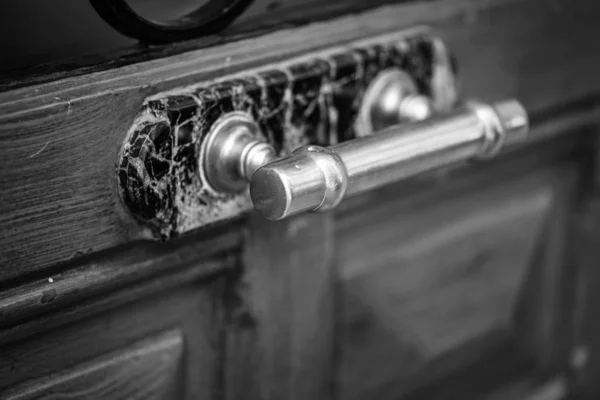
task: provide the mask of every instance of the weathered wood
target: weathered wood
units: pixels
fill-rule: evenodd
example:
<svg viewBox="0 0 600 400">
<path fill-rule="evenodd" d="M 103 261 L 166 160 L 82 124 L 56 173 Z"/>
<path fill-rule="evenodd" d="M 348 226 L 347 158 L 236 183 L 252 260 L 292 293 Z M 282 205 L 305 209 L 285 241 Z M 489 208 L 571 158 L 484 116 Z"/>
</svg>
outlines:
<svg viewBox="0 0 600 400">
<path fill-rule="evenodd" d="M 55 317 L 63 320 L 68 313 L 71 321 L 76 316 L 84 316 L 96 307 L 88 301 L 100 296 L 101 309 L 112 308 L 145 295 L 166 290 L 172 287 L 186 284 L 192 281 L 212 276 L 232 266 L 234 261 L 226 254 L 232 251 L 241 244 L 242 239 L 238 224 L 233 223 L 226 229 L 213 229 L 209 235 L 205 233 L 189 235 L 181 239 L 162 244 L 158 243 L 140 242 L 89 257 L 80 258 L 77 262 L 43 276 L 38 276 L 0 292 L 0 327 L 5 329 L 44 314 L 46 329 L 49 322 L 47 313 L 69 307 L 69 313 L 62 312 Z M 30 334 L 36 330 L 29 327 L 24 334 Z M 6 330 L 2 330 L 0 338 L 7 336 Z"/>
<path fill-rule="evenodd" d="M 278 10 L 269 10 L 275 3 L 263 0 L 256 0 L 254 5 L 240 20 L 241 24 L 220 35 L 212 35 L 194 40 L 171 44 L 167 46 L 159 46 L 127 48 L 95 54 L 88 52 L 87 57 L 81 57 L 71 61 L 68 66 L 54 65 L 38 65 L 34 71 L 28 70 L 0 77 L 0 92 L 37 83 L 45 84 L 52 81 L 63 80 L 67 81 L 72 78 L 105 70 L 126 67 L 135 62 L 150 62 L 167 69 L 172 68 L 174 61 L 184 61 L 186 57 L 178 57 L 178 53 L 195 52 L 197 56 L 206 49 L 212 53 L 211 47 L 222 47 L 238 40 L 249 40 L 256 43 L 258 35 L 271 35 L 273 30 L 286 31 L 285 36 L 298 25 L 305 25 L 325 18 L 330 19 L 340 15 L 352 14 L 389 3 L 398 3 L 398 0 L 374 0 L 368 3 L 345 0 L 333 0 L 325 4 L 318 0 L 294 0 L 276 3 L 280 6 Z M 405 8 L 408 15 L 402 19 L 408 19 L 404 25 L 420 23 L 419 19 L 439 19 L 465 11 L 465 9 L 476 10 L 480 8 L 478 0 L 460 0 L 456 2 L 462 11 L 456 9 L 457 4 L 449 5 L 439 0 L 435 0 L 435 8 L 430 4 L 407 4 Z M 335 33 L 326 26 L 329 22 L 318 24 L 323 37 Z M 491 2 L 504 2 L 517 0 L 484 0 L 486 8 Z M 338 26 L 354 37 L 366 36 L 349 33 L 354 30 Z M 280 45 L 278 50 L 287 53 L 292 50 Z M 99 30 L 90 29 L 88 36 L 99 33 Z M 89 28 L 103 28 L 94 22 Z M 168 79 L 181 79 L 181 73 Z M 273 41 L 268 40 L 270 45 L 277 44 L 277 40 Z M 187 74 L 194 73 L 188 65 Z M 295 41 L 294 48 L 303 41 Z M 417 3 L 409 0 L 404 0 L 405 3 Z M 309 45 L 319 47 L 318 42 Z M 386 20 L 387 25 L 397 29 Z M 165 62 L 167 58 L 171 58 L 171 62 Z M 92 10 L 79 10 L 86 13 Z M 104 46 L 100 51 L 109 49 Z M 50 70 L 44 75 L 45 68 Z M 105 41 L 103 45 L 110 44 Z"/>
<path fill-rule="evenodd" d="M 100 314 L 94 317 L 51 330 L 18 342 L 0 344 L 0 399 L 4 390 L 21 383 L 50 376 L 57 372 L 104 357 L 111 353 L 120 351 L 132 343 L 150 338 L 158 333 L 176 329 L 182 337 L 185 353 L 180 364 L 178 373 L 181 379 L 176 383 L 180 396 L 186 399 L 211 399 L 216 388 L 216 380 L 219 362 L 220 339 L 217 335 L 222 326 L 214 311 L 220 308 L 222 285 L 218 279 L 210 285 L 198 286 L 191 283 L 185 287 L 165 293 L 159 297 L 142 301 Z M 138 376 L 139 382 L 132 382 L 141 391 L 137 385 L 148 381 L 146 376 Z M 151 364 L 143 369 L 152 369 Z"/>
<path fill-rule="evenodd" d="M 126 131 L 145 96 L 177 86 L 208 80 L 305 51 L 394 30 L 417 23 L 431 23 L 442 32 L 457 55 L 466 93 L 488 100 L 510 95 L 521 98 L 528 109 L 534 113 L 599 92 L 600 84 L 594 77 L 600 66 L 600 56 L 591 51 L 600 27 L 596 22 L 600 13 L 600 3 L 585 1 L 477 1 L 463 0 L 459 2 L 438 1 L 389 6 L 362 14 L 269 34 L 261 37 L 115 69 L 0 93 L 0 166 L 3 172 L 0 181 L 0 279 L 8 279 L 78 257 L 82 252 L 95 252 L 148 235 L 123 208 L 114 189 L 114 169 L 119 147 Z"/>
<path fill-rule="evenodd" d="M 250 220 L 244 257 L 243 275 L 232 283 L 230 290 L 230 302 L 237 306 L 231 309 L 226 332 L 225 374 L 223 382 L 224 399 L 331 399 L 333 361 L 334 317 L 333 215 L 319 214 L 307 214 L 284 221 L 268 221 L 257 215 Z"/>
<path fill-rule="evenodd" d="M 180 287 L 187 283 L 207 280 L 206 270 L 221 271 L 234 267 L 234 258 L 229 258 L 198 261 L 197 267 L 184 269 L 139 283 L 133 283 L 127 287 L 119 289 L 108 286 L 106 287 L 107 293 L 96 297 L 75 296 L 80 290 L 76 287 L 70 287 L 61 307 L 50 307 L 46 310 L 43 303 L 38 306 L 31 303 L 23 310 L 32 312 L 32 314 L 21 314 L 16 311 L 16 318 L 10 322 L 14 324 L 0 329 L 0 342 L 6 343 L 27 338 L 33 335 L 41 333 L 87 317 L 93 316 L 108 310 L 112 310 L 129 303 L 155 295 L 161 295 L 164 291 Z M 47 292 L 40 293 L 35 290 L 31 293 L 23 293 L 26 300 L 28 295 L 39 300 L 47 298 Z M 7 303 L 11 306 L 15 305 L 9 299 Z"/>
<path fill-rule="evenodd" d="M 8 400 L 48 399 L 73 399 L 150 399 L 181 398 L 179 389 L 182 379 L 183 371 L 181 370 L 184 344 L 180 331 L 174 330 L 155 337 L 149 338 L 126 348 L 75 367 L 67 371 L 61 371 L 50 376 L 22 384 L 2 394 L 2 397 Z"/>
<path fill-rule="evenodd" d="M 467 364 L 482 349 L 469 349 L 473 342 L 496 331 L 508 337 L 514 331 L 513 316 L 519 293 L 526 289 L 523 284 L 541 237 L 545 238 L 544 229 L 565 230 L 566 218 L 558 219 L 559 225 L 546 226 L 546 219 L 556 217 L 554 210 L 569 208 L 565 198 L 573 195 L 573 184 L 578 170 L 573 163 L 543 169 L 504 181 L 495 176 L 492 185 L 473 182 L 459 191 L 452 189 L 452 181 L 433 192 L 398 201 L 388 198 L 365 212 L 345 215 L 338 225 L 338 258 L 340 265 L 343 320 L 340 346 L 341 368 L 339 373 L 340 399 L 381 398 L 395 399 L 402 393 L 434 381 Z M 558 309 L 553 302 L 540 300 L 537 311 L 553 322 Z M 545 282 L 557 274 L 557 267 L 547 264 L 538 276 Z M 546 290 L 556 293 L 561 284 L 554 279 Z M 556 326 L 542 326 L 541 338 L 553 331 Z M 435 363 L 444 358 L 445 367 L 435 370 Z M 565 241 L 556 241 L 553 245 L 559 252 Z"/>
<path fill-rule="evenodd" d="M 11 54 L 10 58 L 5 58 L 0 66 L 0 91 L 23 86 L 119 67 L 137 62 L 164 57 L 200 48 L 219 45 L 236 40 L 245 39 L 282 28 L 286 29 L 325 19 L 375 8 L 382 5 L 397 2 L 399 0 L 372 0 L 368 2 L 349 0 L 331 0 L 325 3 L 320 0 L 289 0 L 283 1 L 255 0 L 249 7 L 230 27 L 216 35 L 208 35 L 197 39 L 160 46 L 142 46 L 133 39 L 127 38 L 115 31 L 98 16 L 88 2 L 55 1 L 51 5 L 44 0 L 29 0 L 26 4 L 19 0 L 4 0 L 6 13 L 3 20 L 4 36 L 0 38 L 0 54 Z M 182 15 L 190 2 L 181 1 L 175 2 L 145 1 L 137 4 L 161 20 Z M 64 24 L 64 14 L 77 23 Z M 33 8 L 37 9 L 35 13 L 29 12 Z M 14 41 L 15 36 L 19 38 L 18 43 Z M 46 32 L 52 32 L 51 38 Z M 34 25 L 39 29 L 32 30 Z"/>
</svg>

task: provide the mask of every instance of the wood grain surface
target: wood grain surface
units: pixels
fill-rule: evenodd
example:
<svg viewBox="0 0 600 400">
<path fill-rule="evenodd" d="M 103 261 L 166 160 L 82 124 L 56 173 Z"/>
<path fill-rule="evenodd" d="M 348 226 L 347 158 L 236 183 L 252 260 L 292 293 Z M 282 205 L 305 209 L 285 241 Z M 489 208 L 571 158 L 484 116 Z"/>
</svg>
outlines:
<svg viewBox="0 0 600 400">
<path fill-rule="evenodd" d="M 268 221 L 257 215 L 250 219 L 243 259 L 244 274 L 232 285 L 230 297 L 236 307 L 231 308 L 226 338 L 224 387 L 226 399 L 330 399 L 332 394 L 334 328 L 335 272 L 334 267 L 333 214 L 306 214 L 283 221 Z"/>
<path fill-rule="evenodd" d="M 155 337 L 149 338 L 123 349 L 85 363 L 66 371 L 62 371 L 40 379 L 25 383 L 2 394 L 6 400 L 51 399 L 55 400 L 64 399 L 144 399 L 155 400 L 180 397 L 178 395 L 183 373 L 181 368 L 184 344 L 180 331 L 174 330 Z"/>
<path fill-rule="evenodd" d="M 136 385 L 139 392 L 143 393 L 143 388 L 137 385 L 151 385 L 147 375 L 154 376 L 156 385 L 174 373 L 180 378 L 175 384 L 177 397 L 186 399 L 211 398 L 217 389 L 216 380 L 220 363 L 221 340 L 219 334 L 222 328 L 222 323 L 216 310 L 220 309 L 223 286 L 223 281 L 218 279 L 209 284 L 190 282 L 185 286 L 137 301 L 121 307 L 117 310 L 109 310 L 79 321 L 74 321 L 58 329 L 50 329 L 19 341 L 0 344 L 0 398 L 4 395 L 4 390 L 20 387 L 14 395 L 33 388 L 29 383 L 78 367 L 92 364 L 107 357 L 128 352 L 128 348 L 138 342 L 160 337 L 167 332 L 175 332 L 179 339 L 174 339 L 171 333 L 166 333 L 168 347 L 173 351 L 166 365 L 149 365 L 141 367 L 145 373 L 136 374 L 135 368 L 129 372 L 132 379 L 129 383 L 122 382 L 111 391 L 111 396 L 116 397 L 118 392 L 128 393 L 133 396 L 131 385 Z M 153 368 L 168 375 L 161 378 L 152 372 Z M 175 371 L 167 371 L 169 365 L 177 367 Z M 107 377 L 106 385 L 112 381 Z"/>
<path fill-rule="evenodd" d="M 340 398 L 349 399 L 377 398 L 394 399 L 402 393 L 432 383 L 459 368 L 463 368 L 479 356 L 482 349 L 473 348 L 473 343 L 495 333 L 509 337 L 516 332 L 514 313 L 523 293 L 529 292 L 528 305 L 533 311 L 525 317 L 538 322 L 528 324 L 530 331 L 519 331 L 519 340 L 528 341 L 523 350 L 523 357 L 531 357 L 532 342 L 554 332 L 556 327 L 540 324 L 540 314 L 551 321 L 559 321 L 558 293 L 562 283 L 555 277 L 564 267 L 558 252 L 563 251 L 567 220 L 558 216 L 568 212 L 578 171 L 574 164 L 561 164 L 502 181 L 497 175 L 492 184 L 482 184 L 469 180 L 470 188 L 453 189 L 447 185 L 424 197 L 416 196 L 399 201 L 388 200 L 380 203 L 376 209 L 346 215 L 337 225 L 338 255 L 341 276 L 342 314 L 339 374 Z M 537 274 L 537 281 L 545 283 L 544 288 L 526 287 L 526 277 L 536 265 L 543 270 Z M 556 295 L 549 302 L 534 298 L 543 292 Z M 538 247 L 550 252 L 546 258 L 535 258 Z M 546 339 L 547 353 L 559 343 Z M 553 234 L 555 238 L 549 247 L 544 244 Z M 436 362 L 446 366 L 436 371 Z M 496 345 L 487 344 L 487 351 Z"/>
<path fill-rule="evenodd" d="M 124 134 L 145 97 L 158 91 L 218 77 L 305 51 L 423 23 L 431 24 L 440 31 L 456 54 L 463 79 L 464 94 L 488 100 L 509 96 L 520 98 L 534 117 L 563 104 L 578 103 L 577 107 L 595 107 L 596 102 L 581 104 L 576 101 L 597 95 L 600 84 L 594 77 L 600 66 L 600 56 L 593 51 L 600 12 L 600 3 L 580 0 L 547 2 L 542 0 L 520 1 L 511 0 L 481 1 L 462 0 L 458 2 L 437 1 L 388 6 L 361 14 L 268 34 L 259 38 L 243 40 L 161 59 L 0 93 L 0 165 L 3 171 L 0 182 L 0 280 L 10 279 L 94 252 L 146 237 L 147 233 L 123 208 L 114 189 L 115 162 Z"/>
<path fill-rule="evenodd" d="M 180 240 L 162 244 L 140 242 L 82 259 L 48 275 L 33 277 L 15 286 L 0 291 L 0 328 L 7 328 L 45 313 L 74 304 L 82 305 L 91 299 L 107 295 L 115 296 L 120 292 L 124 292 L 125 297 L 133 300 L 143 292 L 147 295 L 155 291 L 163 291 L 171 287 L 192 281 L 210 277 L 232 266 L 234 262 L 230 255 L 232 250 L 241 245 L 242 238 L 234 223 L 226 229 L 216 229 L 209 235 L 201 233 L 188 236 Z M 103 309 L 108 308 L 111 302 L 104 298 Z M 114 303 L 120 303 L 126 299 L 121 298 Z"/>
</svg>

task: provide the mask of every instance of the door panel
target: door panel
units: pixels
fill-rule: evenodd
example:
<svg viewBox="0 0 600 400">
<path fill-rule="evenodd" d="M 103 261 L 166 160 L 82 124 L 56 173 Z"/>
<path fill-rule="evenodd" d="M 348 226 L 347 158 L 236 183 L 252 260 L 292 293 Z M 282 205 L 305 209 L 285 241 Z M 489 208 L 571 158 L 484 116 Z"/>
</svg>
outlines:
<svg viewBox="0 0 600 400">
<path fill-rule="evenodd" d="M 466 366 L 477 358 L 477 352 L 485 353 L 513 334 L 518 333 L 518 342 L 532 346 L 545 332 L 539 332 L 539 323 L 532 323 L 540 313 L 550 320 L 558 318 L 552 304 L 540 304 L 539 293 L 549 290 L 556 295 L 560 291 L 550 288 L 560 282 L 547 280 L 563 265 L 537 253 L 543 251 L 549 228 L 558 232 L 566 230 L 564 214 L 572 202 L 577 172 L 573 165 L 562 165 L 503 180 L 499 179 L 451 191 L 452 182 L 445 187 L 403 200 L 388 198 L 378 201 L 372 199 L 356 212 L 343 215 L 339 221 L 337 254 L 341 280 L 341 308 L 339 384 L 341 399 L 360 399 L 372 397 L 393 399 L 399 393 L 418 387 Z M 516 327 L 515 313 L 523 297 L 529 302 L 521 306 L 525 327 Z M 547 288 L 528 287 L 528 275 L 536 273 L 535 283 L 545 282 Z M 565 242 L 553 243 L 554 256 L 559 258 Z M 522 353 L 535 358 L 535 351 L 524 349 Z M 546 351 L 557 343 L 546 343 Z M 559 226 L 552 222 L 557 218 L 562 221 Z"/>
<path fill-rule="evenodd" d="M 57 263 L 133 241 L 147 236 L 141 226 L 124 210 L 114 185 L 116 157 L 132 122 L 146 98 L 159 92 L 217 79 L 262 65 L 279 62 L 284 58 L 323 48 L 427 23 L 440 31 L 457 57 L 466 93 L 488 101 L 510 95 L 521 99 L 528 110 L 545 120 L 544 112 L 558 107 L 565 112 L 565 107 L 594 109 L 594 101 L 572 105 L 598 91 L 596 73 L 600 64 L 600 58 L 588 49 L 594 48 L 600 4 L 587 0 L 548 2 L 543 0 L 474 2 L 470 1 L 450 2 L 442 1 L 391 5 L 364 13 L 268 34 L 257 38 L 238 41 L 126 67 L 63 79 L 0 93 L 0 139 L 5 145 L 0 148 L 0 163 L 4 179 L 0 181 L 1 196 L 0 279 L 11 279 L 48 268 Z"/>
<path fill-rule="evenodd" d="M 230 317 L 226 336 L 225 365 L 226 398 L 233 400 L 245 398 L 260 399 L 330 399 L 333 370 L 334 321 L 335 305 L 333 214 L 304 214 L 285 221 L 267 221 L 262 216 L 254 215 L 249 219 L 246 244 L 243 253 L 243 272 L 232 280 L 228 298 Z"/>
<path fill-rule="evenodd" d="M 152 400 L 176 398 L 181 383 L 182 373 L 183 339 L 180 331 L 174 330 L 129 346 L 124 349 L 75 367 L 70 370 L 27 383 L 4 394 L 7 400 L 50 399 L 147 399 Z"/>
<path fill-rule="evenodd" d="M 533 0 L 453 1 L 436 0 L 392 3 L 368 11 L 248 37 L 228 33 L 172 47 L 147 48 L 146 59 L 132 59 L 18 81 L 0 80 L 0 397 L 22 399 L 43 397 L 233 399 L 445 399 L 559 399 L 574 381 L 586 398 L 595 399 L 594 371 L 598 370 L 595 314 L 598 207 L 591 211 L 592 218 L 574 218 L 591 169 L 592 137 L 598 134 L 600 56 L 596 51 L 600 2 L 584 0 Z M 430 25 L 455 54 L 464 94 L 490 102 L 505 97 L 518 97 L 530 114 L 532 128 L 527 143 L 492 160 L 446 169 L 344 200 L 336 212 L 300 215 L 274 223 L 245 208 L 234 216 L 199 200 L 192 214 L 184 197 L 185 227 L 164 244 L 126 207 L 118 187 L 116 165 L 128 132 L 143 107 L 153 100 L 157 115 L 165 110 L 164 95 L 173 96 L 172 110 L 181 110 L 183 95 L 195 96 L 202 87 L 219 100 L 239 101 L 240 77 L 295 60 L 312 61 L 305 54 L 367 42 L 424 24 Z M 337 110 L 322 108 L 331 99 L 330 82 L 319 78 L 319 84 L 295 87 L 321 99 L 315 103 L 299 93 L 297 113 L 282 113 L 299 120 L 302 129 L 281 128 L 277 134 L 295 139 L 294 146 L 347 123 Z M 175 142 L 209 127 L 194 98 L 192 114 L 177 114 Z M 571 225 L 585 226 L 584 274 L 574 260 Z M 200 157 L 172 168 L 193 181 L 199 177 Z M 574 275 L 579 278 L 581 316 L 574 311 Z M 315 126 L 314 110 L 336 126 Z M 345 0 L 335 0 L 325 8 L 341 10 Z M 194 156 L 200 153 L 198 143 L 186 144 Z M 296 69 L 299 77 L 312 68 L 309 63 Z M 289 101 L 291 92 L 280 90 L 278 99 Z M 261 14 L 273 2 L 257 1 Z M 571 336 L 575 324 L 581 329 L 576 343 Z M 294 4 L 313 5 L 317 0 L 297 0 Z M 226 80 L 229 98 L 218 91 Z M 194 201 L 200 191 L 187 187 Z M 288 78 L 286 68 L 273 71 Z M 170 223 L 173 214 L 162 214 Z"/>
<path fill-rule="evenodd" d="M 25 341 L 0 345 L 0 393 L 14 399 L 43 398 L 103 398 L 210 399 L 217 388 L 216 374 L 219 363 L 219 333 L 222 327 L 220 302 L 223 283 L 218 281 L 209 285 L 180 287 L 176 291 L 155 293 L 155 297 L 90 317 L 79 322 L 33 336 Z"/>
</svg>

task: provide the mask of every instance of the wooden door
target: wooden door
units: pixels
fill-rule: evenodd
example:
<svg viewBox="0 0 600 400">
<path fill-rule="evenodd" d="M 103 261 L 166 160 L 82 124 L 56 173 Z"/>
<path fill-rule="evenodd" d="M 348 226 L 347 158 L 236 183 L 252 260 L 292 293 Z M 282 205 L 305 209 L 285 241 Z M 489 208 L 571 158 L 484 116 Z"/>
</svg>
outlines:
<svg viewBox="0 0 600 400">
<path fill-rule="evenodd" d="M 82 61 L 81 67 L 14 71 L 0 79 L 0 398 L 363 399 L 528 399 L 597 398 L 594 300 L 596 239 L 595 174 L 600 55 L 596 53 L 600 4 L 584 0 L 534 0 L 375 2 L 371 5 L 341 0 L 323 6 L 321 2 L 298 0 L 288 4 L 257 1 L 253 11 L 221 36 L 141 50 L 137 47 L 107 58 Z M 129 208 L 119 185 L 119 160 L 124 144 L 147 111 L 185 109 L 185 96 L 210 85 L 281 66 L 293 60 L 414 29 L 427 24 L 453 53 L 460 76 L 460 98 L 477 98 L 489 102 L 512 96 L 522 101 L 531 119 L 530 141 L 488 161 L 440 171 L 345 199 L 333 212 L 301 214 L 282 221 L 268 221 L 242 203 L 207 203 L 206 219 L 183 217 L 174 225 L 151 225 Z M 183 118 L 176 128 L 191 135 L 199 120 Z M 164 105 L 161 99 L 177 95 L 181 101 Z M 218 210 L 215 204 L 240 207 Z"/>
</svg>

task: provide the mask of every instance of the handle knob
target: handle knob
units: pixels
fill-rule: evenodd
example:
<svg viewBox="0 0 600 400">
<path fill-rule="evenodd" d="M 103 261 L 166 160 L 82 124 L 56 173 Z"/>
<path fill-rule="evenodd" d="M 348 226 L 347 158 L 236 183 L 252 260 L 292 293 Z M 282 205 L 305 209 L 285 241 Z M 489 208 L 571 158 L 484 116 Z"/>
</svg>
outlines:
<svg viewBox="0 0 600 400">
<path fill-rule="evenodd" d="M 490 105 L 477 102 L 468 103 L 462 108 L 421 121 L 396 125 L 382 129 L 369 136 L 362 137 L 326 148 L 313 145 L 301 147 L 284 158 L 276 159 L 274 149 L 259 138 L 259 129 L 249 117 L 240 113 L 233 113 L 226 119 L 218 123 L 203 152 L 204 173 L 213 189 L 228 192 L 242 191 L 250 181 L 250 195 L 255 208 L 268 219 L 279 220 L 304 211 L 325 211 L 336 207 L 344 197 L 360 193 L 434 169 L 473 159 L 485 159 L 495 156 L 503 146 L 524 140 L 528 131 L 528 116 L 522 105 L 516 100 L 507 100 Z"/>
<path fill-rule="evenodd" d="M 475 158 L 488 158 L 494 156 L 504 145 L 524 139 L 528 129 L 528 118 L 525 110 L 518 101 L 508 100 L 490 106 L 478 103 L 472 103 L 449 114 L 410 124 L 393 126 L 378 132 L 372 136 L 360 138 L 327 148 L 316 146 L 306 146 L 295 151 L 287 157 L 269 163 L 257 169 L 250 179 L 250 192 L 255 208 L 268 219 L 279 220 L 304 211 L 325 211 L 335 207 L 346 196 L 361 193 L 430 170 Z"/>
</svg>

